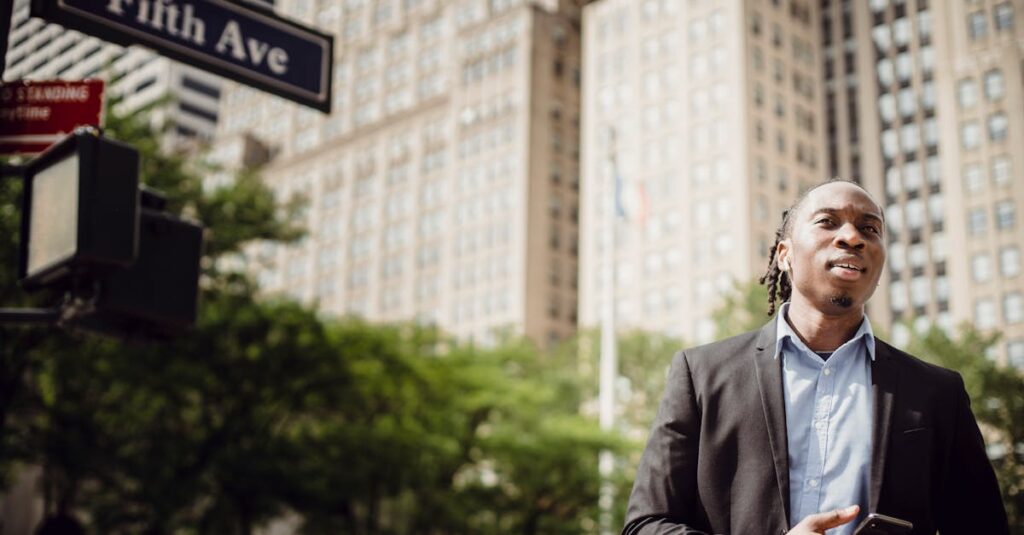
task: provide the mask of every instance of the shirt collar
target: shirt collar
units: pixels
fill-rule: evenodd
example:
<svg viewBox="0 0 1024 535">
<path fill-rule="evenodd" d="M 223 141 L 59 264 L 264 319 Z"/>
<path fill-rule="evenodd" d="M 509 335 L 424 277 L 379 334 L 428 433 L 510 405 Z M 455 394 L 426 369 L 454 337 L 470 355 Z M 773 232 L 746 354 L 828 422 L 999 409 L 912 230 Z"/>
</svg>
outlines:
<svg viewBox="0 0 1024 535">
<path fill-rule="evenodd" d="M 789 303 L 787 302 L 782 304 L 777 315 L 776 342 L 776 346 L 774 358 L 778 358 L 781 352 L 783 344 L 787 338 L 799 347 L 809 352 L 812 352 L 805 345 L 789 324 L 785 318 L 788 311 Z M 875 359 L 875 340 L 869 319 L 864 315 L 862 322 L 859 328 L 850 340 L 842 345 L 848 344 L 862 338 L 869 357 L 873 362 Z"/>
</svg>

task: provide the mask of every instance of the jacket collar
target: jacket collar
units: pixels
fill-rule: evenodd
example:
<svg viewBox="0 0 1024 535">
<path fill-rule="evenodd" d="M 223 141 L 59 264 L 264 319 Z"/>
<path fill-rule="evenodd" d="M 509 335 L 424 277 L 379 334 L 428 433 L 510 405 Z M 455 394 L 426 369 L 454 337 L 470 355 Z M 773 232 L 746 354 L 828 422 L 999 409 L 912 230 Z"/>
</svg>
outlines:
<svg viewBox="0 0 1024 535">
<path fill-rule="evenodd" d="M 774 359 L 774 353 L 778 315 L 762 328 L 757 338 L 754 359 L 760 394 L 777 480 L 783 525 L 789 526 L 790 507 L 789 498 L 789 479 L 788 446 L 782 372 L 782 359 Z"/>
</svg>

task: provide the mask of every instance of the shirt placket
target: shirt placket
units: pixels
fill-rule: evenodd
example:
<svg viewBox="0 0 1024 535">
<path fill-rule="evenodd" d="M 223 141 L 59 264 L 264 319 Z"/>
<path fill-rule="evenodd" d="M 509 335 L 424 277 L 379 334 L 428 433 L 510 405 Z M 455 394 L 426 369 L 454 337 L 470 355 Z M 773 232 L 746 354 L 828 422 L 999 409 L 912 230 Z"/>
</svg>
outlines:
<svg viewBox="0 0 1024 535">
<path fill-rule="evenodd" d="M 818 370 L 818 378 L 815 390 L 814 409 L 811 424 L 811 432 L 813 439 L 808 443 L 807 466 L 807 472 L 804 483 L 803 510 L 804 516 L 819 512 L 823 483 L 822 477 L 828 452 L 828 435 L 831 418 L 834 397 L 835 371 L 834 361 L 835 354 Z"/>
</svg>

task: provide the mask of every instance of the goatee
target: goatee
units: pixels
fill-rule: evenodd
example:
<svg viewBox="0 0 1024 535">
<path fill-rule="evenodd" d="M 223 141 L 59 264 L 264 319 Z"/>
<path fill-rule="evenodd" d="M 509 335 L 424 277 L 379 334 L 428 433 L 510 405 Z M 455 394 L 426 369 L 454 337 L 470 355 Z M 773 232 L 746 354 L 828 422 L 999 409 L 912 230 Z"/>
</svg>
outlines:
<svg viewBox="0 0 1024 535">
<path fill-rule="evenodd" d="M 851 297 L 847 295 L 835 295 L 830 298 L 832 304 L 836 305 L 843 308 L 848 308 L 852 306 L 853 302 Z"/>
</svg>

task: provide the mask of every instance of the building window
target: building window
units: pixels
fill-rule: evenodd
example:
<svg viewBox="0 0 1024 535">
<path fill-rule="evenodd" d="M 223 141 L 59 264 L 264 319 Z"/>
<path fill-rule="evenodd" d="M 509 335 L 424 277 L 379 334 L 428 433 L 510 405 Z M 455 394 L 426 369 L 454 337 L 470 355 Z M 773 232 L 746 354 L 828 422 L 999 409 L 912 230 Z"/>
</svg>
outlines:
<svg viewBox="0 0 1024 535">
<path fill-rule="evenodd" d="M 988 254 L 982 253 L 984 254 L 977 254 L 972 256 L 971 261 L 971 271 L 973 282 L 981 283 L 986 282 L 991 279 L 992 272 L 991 259 Z"/>
<path fill-rule="evenodd" d="M 1000 186 L 1010 185 L 1012 179 L 1011 172 L 1011 162 L 1009 157 L 1004 155 L 992 157 L 991 164 L 991 169 L 992 179 L 995 185 Z"/>
<path fill-rule="evenodd" d="M 1007 351 L 1008 361 L 1010 365 L 1018 369 L 1024 369 L 1024 341 L 1018 340 L 1016 341 L 1012 341 L 1007 344 Z"/>
<path fill-rule="evenodd" d="M 997 202 L 995 206 L 995 217 L 996 227 L 1000 230 L 1008 230 L 1013 228 L 1015 224 L 1015 203 L 1011 200 Z"/>
<path fill-rule="evenodd" d="M 1021 260 L 1020 251 L 1017 246 L 1009 246 L 1001 248 L 999 254 L 1000 272 L 1003 277 L 1008 278 L 1014 277 L 1020 274 L 1021 268 Z"/>
<path fill-rule="evenodd" d="M 906 17 L 902 17 L 892 22 L 893 40 L 897 47 L 902 47 L 910 43 L 911 33 L 910 21 Z"/>
<path fill-rule="evenodd" d="M 985 234 L 987 225 L 985 209 L 978 207 L 970 210 L 968 214 L 968 226 L 969 234 L 976 236 Z"/>
<path fill-rule="evenodd" d="M 973 40 L 977 40 L 987 37 L 987 19 L 984 11 L 976 11 L 969 14 L 967 19 L 970 38 Z"/>
<path fill-rule="evenodd" d="M 899 153 L 898 138 L 896 132 L 893 130 L 886 130 L 882 132 L 881 140 L 883 153 L 886 158 L 893 158 Z"/>
<path fill-rule="evenodd" d="M 1007 323 L 1017 323 L 1024 320 L 1024 298 L 1020 292 L 1012 292 L 1004 295 L 1003 300 L 1003 309 L 1004 321 Z"/>
<path fill-rule="evenodd" d="M 938 144 L 939 135 L 935 118 L 932 117 L 925 120 L 922 125 L 923 131 L 924 142 L 927 147 L 936 147 Z"/>
<path fill-rule="evenodd" d="M 896 281 L 890 284 L 890 307 L 895 312 L 899 312 L 905 309 L 907 304 L 907 293 L 902 282 Z"/>
<path fill-rule="evenodd" d="M 902 82 L 909 81 L 913 73 L 913 60 L 909 53 L 903 52 L 896 57 L 896 74 L 898 79 Z"/>
<path fill-rule="evenodd" d="M 931 295 L 930 280 L 924 277 L 916 277 L 911 280 L 910 286 L 911 304 L 916 308 L 918 308 L 926 306 L 929 300 L 929 296 Z"/>
<path fill-rule="evenodd" d="M 984 76 L 984 89 L 987 100 L 994 101 L 1001 99 L 1005 93 L 1005 86 L 1003 74 L 1000 69 L 993 69 L 986 72 Z"/>
<path fill-rule="evenodd" d="M 975 302 L 974 325 L 980 329 L 989 329 L 995 326 L 997 321 L 996 314 L 996 307 L 993 299 L 980 299 Z"/>
<path fill-rule="evenodd" d="M 891 85 L 895 76 L 892 61 L 887 58 L 881 59 L 883 60 L 878 61 L 876 65 L 877 75 L 879 82 L 882 86 L 887 86 Z"/>
<path fill-rule="evenodd" d="M 1007 134 L 1008 122 L 1005 113 L 999 112 L 989 116 L 988 121 L 988 131 L 990 140 L 994 142 L 1001 142 L 1006 140 Z"/>
<path fill-rule="evenodd" d="M 909 118 L 913 116 L 916 110 L 917 102 L 913 90 L 909 88 L 905 88 L 899 91 L 898 98 L 899 109 L 901 116 Z"/>
<path fill-rule="evenodd" d="M 973 107 L 977 102 L 978 97 L 977 84 L 972 78 L 964 78 L 959 81 L 957 85 L 957 92 L 959 105 L 963 109 L 967 109 Z"/>
<path fill-rule="evenodd" d="M 1007 1 L 996 5 L 993 10 L 994 20 L 994 24 L 997 31 L 1013 30 L 1013 8 L 1011 3 Z"/>
<path fill-rule="evenodd" d="M 980 191 L 984 185 L 985 179 L 981 164 L 972 163 L 964 166 L 963 171 L 963 177 L 964 187 L 967 192 L 972 193 Z"/>
<path fill-rule="evenodd" d="M 917 124 L 913 123 L 903 124 L 900 133 L 901 141 L 903 152 L 910 153 L 916 152 L 919 146 L 919 132 Z"/>
<path fill-rule="evenodd" d="M 961 123 L 960 136 L 961 146 L 967 150 L 975 149 L 980 145 L 981 137 L 981 130 L 978 122 L 973 120 Z"/>
</svg>

